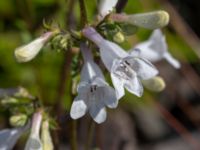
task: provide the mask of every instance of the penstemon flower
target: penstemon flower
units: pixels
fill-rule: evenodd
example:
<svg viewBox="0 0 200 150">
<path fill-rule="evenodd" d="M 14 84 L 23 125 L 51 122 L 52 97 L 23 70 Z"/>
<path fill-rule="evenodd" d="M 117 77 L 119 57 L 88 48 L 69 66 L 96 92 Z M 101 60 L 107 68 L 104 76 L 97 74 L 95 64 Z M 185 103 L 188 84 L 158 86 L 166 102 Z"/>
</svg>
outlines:
<svg viewBox="0 0 200 150">
<path fill-rule="evenodd" d="M 137 45 L 130 51 L 130 54 L 134 56 L 139 56 L 144 58 L 152 62 L 156 62 L 162 59 L 166 59 L 172 66 L 176 68 L 180 68 L 180 63 L 174 58 L 172 56 L 168 51 L 168 49 L 165 37 L 162 33 L 160 29 L 156 29 L 158 30 L 154 30 L 154 31 L 148 40 Z"/>
<path fill-rule="evenodd" d="M 27 125 L 22 127 L 10 129 L 5 129 L 0 131 L 0 150 L 12 150 L 17 142 L 17 141 L 24 132 L 29 128 L 30 124 L 28 123 Z"/>
<path fill-rule="evenodd" d="M 44 34 L 38 38 L 34 40 L 28 44 L 24 45 L 20 47 L 16 48 L 14 53 L 17 61 L 20 62 L 27 62 L 33 59 L 40 51 L 45 44 L 51 37 L 53 34 L 53 32 L 48 32 Z"/>
<path fill-rule="evenodd" d="M 110 108 L 116 108 L 118 103 L 118 101 L 116 97 L 114 89 L 109 86 L 106 82 L 102 73 L 100 69 L 97 65 L 93 60 L 92 55 L 88 48 L 84 45 L 81 45 L 81 51 L 83 55 L 84 59 L 84 64 L 81 73 L 81 80 L 77 88 L 78 96 L 75 98 L 71 108 L 70 114 L 73 119 L 77 119 L 83 116 L 87 111 L 88 110 L 91 116 L 94 120 L 95 122 L 100 123 L 104 122 L 107 116 L 105 106 L 109 107 Z"/>
<path fill-rule="evenodd" d="M 36 113 L 33 116 L 32 123 L 31 132 L 26 144 L 25 149 L 26 150 L 42 150 L 42 144 L 40 138 L 40 131 L 42 119 L 42 112 L 40 111 Z"/>
<path fill-rule="evenodd" d="M 103 39 L 100 34 L 97 33 L 94 28 L 90 27 L 86 27 L 83 31 L 84 36 L 88 38 L 96 44 L 100 49 L 100 55 L 103 62 L 108 70 L 110 71 L 113 84 L 116 90 L 118 99 L 122 97 L 124 94 L 124 87 L 130 92 L 140 97 L 143 93 L 143 87 L 140 80 L 146 80 L 151 78 L 158 74 L 158 72 L 156 68 L 148 61 L 142 58 L 136 57 L 131 56 L 120 47 L 116 44 L 107 40 Z"/>
<path fill-rule="evenodd" d="M 104 18 L 105 16 L 111 12 L 116 5 L 118 1 L 119 0 L 100 0 L 100 2 L 98 8 L 100 17 Z"/>
</svg>

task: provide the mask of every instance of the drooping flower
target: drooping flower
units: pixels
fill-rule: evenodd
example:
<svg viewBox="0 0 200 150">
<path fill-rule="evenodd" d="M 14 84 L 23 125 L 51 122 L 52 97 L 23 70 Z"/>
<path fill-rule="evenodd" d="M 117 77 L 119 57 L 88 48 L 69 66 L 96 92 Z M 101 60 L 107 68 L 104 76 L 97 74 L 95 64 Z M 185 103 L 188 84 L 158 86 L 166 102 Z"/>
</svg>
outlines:
<svg viewBox="0 0 200 150">
<path fill-rule="evenodd" d="M 88 27 L 83 30 L 83 35 L 95 43 L 100 49 L 100 55 L 103 62 L 107 69 L 110 71 L 113 84 L 116 90 L 118 99 L 122 97 L 124 94 L 124 87 L 130 92 L 140 97 L 143 93 L 143 87 L 140 81 L 140 80 L 144 80 L 149 79 L 153 77 L 158 74 L 158 72 L 156 68 L 148 61 L 144 59 L 139 57 L 135 57 L 130 55 L 120 47 L 116 44 L 107 40 L 103 39 L 101 35 L 96 32 L 94 28 L 90 27 Z"/>
<path fill-rule="evenodd" d="M 104 18 L 105 16 L 111 12 L 116 5 L 118 1 L 119 0 L 100 0 L 100 2 L 98 8 L 99 13 L 100 17 Z"/>
<path fill-rule="evenodd" d="M 53 150 L 54 148 L 52 140 L 49 129 L 49 122 L 50 121 L 46 120 L 42 123 L 42 132 L 41 136 L 42 140 L 43 150 Z"/>
<path fill-rule="evenodd" d="M 27 132 L 27 130 L 30 126 L 29 122 L 28 124 L 22 127 L 10 129 L 5 129 L 0 131 L 0 150 L 12 150 L 17 142 L 17 141 L 26 130 Z"/>
<path fill-rule="evenodd" d="M 70 114 L 73 119 L 77 119 L 85 115 L 85 114 L 88 110 L 95 122 L 100 123 L 104 122 L 107 116 L 105 107 L 114 108 L 116 108 L 118 103 L 114 89 L 109 86 L 106 82 L 102 73 L 100 69 L 97 65 L 93 60 L 92 55 L 90 51 L 85 45 L 81 45 L 81 51 L 83 55 L 84 59 L 84 64 L 81 73 L 81 80 L 77 88 L 78 96 L 75 98 L 71 108 Z"/>
<path fill-rule="evenodd" d="M 180 68 L 180 63 L 174 58 L 173 57 L 168 51 L 168 49 L 165 37 L 162 33 L 160 29 L 156 29 L 158 30 L 154 30 L 152 34 L 148 40 L 137 45 L 133 48 L 130 52 L 131 55 L 144 58 L 152 62 L 156 62 L 162 59 L 166 59 L 172 66 L 176 68 Z"/>
<path fill-rule="evenodd" d="M 26 150 L 42 150 L 42 143 L 40 139 L 40 131 L 42 119 L 42 112 L 40 111 L 38 112 L 36 112 L 33 116 L 32 123 L 31 132 L 26 144 L 25 149 Z"/>
<path fill-rule="evenodd" d="M 16 48 L 14 53 L 17 61 L 20 62 L 27 62 L 33 59 L 40 51 L 45 44 L 51 37 L 53 34 L 53 32 L 48 32 L 44 34 L 38 38 L 37 38 L 28 44 L 24 45 L 20 47 Z"/>
</svg>

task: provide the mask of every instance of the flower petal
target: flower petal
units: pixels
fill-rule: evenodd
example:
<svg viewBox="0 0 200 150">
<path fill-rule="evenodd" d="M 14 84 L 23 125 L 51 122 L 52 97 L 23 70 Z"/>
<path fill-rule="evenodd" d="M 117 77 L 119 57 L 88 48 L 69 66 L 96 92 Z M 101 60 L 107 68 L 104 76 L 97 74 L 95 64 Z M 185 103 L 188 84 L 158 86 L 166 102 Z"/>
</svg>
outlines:
<svg viewBox="0 0 200 150">
<path fill-rule="evenodd" d="M 13 149 L 13 148 L 15 145 L 20 136 L 21 136 L 22 132 L 21 133 L 19 129 L 14 129 L 8 130 L 10 129 L 6 129 L 1 131 L 0 132 L 0 149 L 3 150 L 9 150 Z"/>
<path fill-rule="evenodd" d="M 118 78 L 115 74 L 111 73 L 111 77 L 113 85 L 116 91 L 117 100 L 118 99 L 119 99 L 124 96 L 125 93 L 124 88 L 124 86 L 123 88 L 124 84 L 123 79 Z"/>
<path fill-rule="evenodd" d="M 174 68 L 179 69 L 181 67 L 181 63 L 180 65 L 179 61 L 176 60 L 170 53 L 166 52 L 164 55 L 164 57 Z"/>
<path fill-rule="evenodd" d="M 42 150 L 42 144 L 40 140 L 40 139 L 35 137 L 35 138 L 30 137 L 27 142 L 25 148 L 25 150 Z"/>
<path fill-rule="evenodd" d="M 113 61 L 118 58 L 124 57 L 128 56 L 128 53 L 124 51 L 121 47 L 114 43 L 106 40 L 100 45 L 100 55 L 103 62 L 106 67 L 110 72 L 113 64 Z"/>
<path fill-rule="evenodd" d="M 124 85 L 127 90 L 132 93 L 139 97 L 141 97 L 143 93 L 143 87 L 141 83 L 136 76 L 135 78 L 130 81 L 126 81 Z"/>
<path fill-rule="evenodd" d="M 78 85 L 77 88 L 77 92 L 81 94 L 86 94 L 89 90 L 90 88 L 90 84 L 89 83 L 85 81 L 81 81 Z"/>
<path fill-rule="evenodd" d="M 94 104 L 90 106 L 89 110 L 90 114 L 96 123 L 97 122 L 99 124 L 105 121 L 107 116 L 106 110 L 105 107 L 101 106 L 100 106 L 96 103 L 97 104 L 92 103 Z"/>
<path fill-rule="evenodd" d="M 0 150 L 9 150 L 13 149 L 13 148 L 15 145 L 17 141 L 20 137 L 26 130 L 30 128 L 30 123 L 29 123 L 23 127 L 11 129 L 5 129 L 0 131 Z"/>
<path fill-rule="evenodd" d="M 151 40 L 150 48 L 154 51 L 161 55 L 162 56 L 166 51 L 167 53 L 167 44 L 165 38 L 165 37 L 161 31 L 160 29 L 156 29 L 158 30 L 154 30 L 149 39 L 150 42 Z"/>
<path fill-rule="evenodd" d="M 99 10 L 99 14 L 103 17 L 104 17 L 112 11 L 116 4 L 117 4 L 118 0 L 101 0 L 98 8 Z"/>
<path fill-rule="evenodd" d="M 126 61 L 130 64 L 130 65 L 133 70 L 137 73 L 137 77 L 138 76 L 143 80 L 151 78 L 157 75 L 158 74 L 158 70 L 147 60 L 141 58 L 133 57 L 127 57 L 123 60 Z"/>
<path fill-rule="evenodd" d="M 87 82 L 91 80 L 93 78 L 97 76 L 98 77 L 104 79 L 104 78 L 103 74 L 101 70 L 97 64 L 91 61 L 87 61 L 86 64 L 85 62 L 81 72 L 81 81 L 85 81 Z"/>
<path fill-rule="evenodd" d="M 97 85 L 99 87 L 103 87 L 108 85 L 108 83 L 103 79 L 98 77 L 94 77 L 96 78 L 93 78 L 93 80 L 91 84 L 93 85 Z"/>
<path fill-rule="evenodd" d="M 160 29 L 156 29 L 158 30 L 154 30 L 150 37 L 147 41 L 140 43 L 135 46 L 133 50 L 130 51 L 130 53 L 133 57 L 136 54 L 138 54 L 134 51 L 138 49 L 140 50 L 140 54 L 137 56 L 146 59 L 152 62 L 155 62 L 161 60 L 166 52 L 167 52 L 167 44 L 165 38 L 165 37 L 162 33 Z"/>
<path fill-rule="evenodd" d="M 106 106 L 108 106 L 110 108 L 116 108 L 118 104 L 118 101 L 115 90 L 109 86 L 105 87 L 104 86 L 103 91 L 104 94 L 103 99 L 104 103 L 105 101 Z"/>
<path fill-rule="evenodd" d="M 72 104 L 70 112 L 70 116 L 74 119 L 77 119 L 85 115 L 85 114 L 87 110 L 87 106 L 86 102 L 82 99 L 80 97 L 82 96 L 77 96 L 74 100 Z M 82 98 L 84 98 L 83 96 Z"/>
</svg>

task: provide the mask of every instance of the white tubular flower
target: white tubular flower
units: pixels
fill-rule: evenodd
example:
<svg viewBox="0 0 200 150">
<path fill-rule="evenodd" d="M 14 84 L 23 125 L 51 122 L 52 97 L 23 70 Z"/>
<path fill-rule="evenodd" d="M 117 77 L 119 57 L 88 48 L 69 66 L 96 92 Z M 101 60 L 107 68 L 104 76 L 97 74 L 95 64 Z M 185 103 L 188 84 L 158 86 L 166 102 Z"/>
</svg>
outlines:
<svg viewBox="0 0 200 150">
<path fill-rule="evenodd" d="M 130 51 L 130 54 L 134 56 L 139 56 L 148 60 L 152 62 L 156 62 L 162 59 L 166 59 L 172 66 L 178 69 L 181 66 L 179 62 L 174 58 L 173 57 L 168 51 L 168 49 L 165 37 L 162 33 L 160 29 L 156 29 L 158 30 L 154 30 L 152 34 L 148 40 L 137 45 Z"/>
<path fill-rule="evenodd" d="M 143 93 L 143 87 L 140 81 L 140 80 L 144 80 L 149 79 L 157 75 L 158 73 L 157 69 L 148 61 L 144 59 L 137 57 L 135 57 L 131 56 L 120 47 L 116 44 L 107 40 L 103 39 L 100 34 L 97 33 L 92 27 L 88 27 L 83 30 L 83 32 L 84 36 L 85 36 L 91 40 L 100 48 L 100 52 L 101 58 L 107 69 L 110 71 L 113 84 L 116 90 L 117 98 L 121 98 L 124 94 L 124 87 L 130 92 L 140 97 Z"/>
<path fill-rule="evenodd" d="M 49 122 L 50 121 L 46 120 L 42 123 L 42 132 L 41 136 L 42 138 L 43 150 L 53 150 L 54 148 L 52 140 L 49 129 Z"/>
<path fill-rule="evenodd" d="M 118 103 L 118 101 L 116 97 L 114 89 L 109 86 L 106 82 L 102 73 L 100 69 L 97 65 L 93 60 L 91 53 L 88 48 L 82 45 L 81 46 L 81 50 L 84 57 L 84 62 L 85 60 L 81 73 L 81 81 L 78 86 L 77 90 L 79 95 L 75 98 L 71 108 L 70 114 L 73 119 L 77 119 L 83 116 L 84 116 L 87 111 L 88 110 L 91 116 L 94 120 L 95 122 L 100 123 L 104 122 L 107 116 L 105 106 L 107 106 L 110 108 L 116 108 Z"/>
<path fill-rule="evenodd" d="M 26 126 L 18 128 L 10 129 L 5 129 L 0 131 L 0 150 L 12 150 L 17 142 L 17 141 L 20 137 L 30 126 L 30 124 L 27 124 Z"/>
<path fill-rule="evenodd" d="M 38 38 L 29 43 L 29 44 L 21 46 L 22 47 L 16 48 L 14 53 L 17 61 L 21 63 L 23 62 L 27 62 L 31 60 L 39 53 L 41 49 L 49 39 L 52 36 L 53 32 L 48 32 L 44 34 Z"/>
<path fill-rule="evenodd" d="M 98 6 L 99 14 L 102 18 L 103 18 L 113 10 L 113 9 L 116 5 L 118 1 L 119 0 L 100 0 L 99 7 Z"/>
<path fill-rule="evenodd" d="M 42 144 L 40 138 L 40 130 L 42 119 L 42 112 L 38 112 L 33 115 L 32 123 L 31 132 L 25 147 L 25 150 L 42 150 Z"/>
</svg>

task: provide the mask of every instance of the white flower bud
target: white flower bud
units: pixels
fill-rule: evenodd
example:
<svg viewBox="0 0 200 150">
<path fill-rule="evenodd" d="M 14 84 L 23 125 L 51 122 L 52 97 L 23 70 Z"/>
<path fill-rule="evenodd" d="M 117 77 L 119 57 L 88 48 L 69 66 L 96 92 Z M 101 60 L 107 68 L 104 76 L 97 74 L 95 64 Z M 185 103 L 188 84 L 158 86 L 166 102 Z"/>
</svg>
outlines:
<svg viewBox="0 0 200 150">
<path fill-rule="evenodd" d="M 144 80 L 142 81 L 143 85 L 148 89 L 155 92 L 159 92 L 165 89 L 166 85 L 165 82 L 162 77 L 157 76 L 150 79 L 146 80 Z"/>
<path fill-rule="evenodd" d="M 123 34 L 121 33 L 123 32 L 117 32 L 113 37 L 113 41 L 114 41 L 120 44 L 121 42 L 122 44 L 125 40 L 125 38 Z"/>
<path fill-rule="evenodd" d="M 42 126 L 42 130 L 41 139 L 42 137 L 43 150 L 53 150 L 54 149 L 52 140 L 49 129 L 49 124 L 48 120 L 47 120 L 43 122 Z"/>
<path fill-rule="evenodd" d="M 14 53 L 17 61 L 20 62 L 27 62 L 31 60 L 38 54 L 41 49 L 52 35 L 53 32 L 48 32 L 44 34 L 38 38 L 29 43 L 29 44 L 21 46 L 22 47 L 16 48 Z"/>
<path fill-rule="evenodd" d="M 165 11 L 160 10 L 160 11 L 151 12 L 147 13 L 134 14 L 130 15 L 120 14 L 112 14 L 110 18 L 117 22 L 123 22 L 131 24 L 136 26 L 145 28 L 150 29 L 154 29 L 161 28 L 165 26 L 169 23 L 169 14 Z"/>
<path fill-rule="evenodd" d="M 23 114 L 19 114 L 17 115 L 11 116 L 9 120 L 10 124 L 14 127 L 19 127 L 24 126 L 27 121 L 27 115 Z"/>
</svg>

